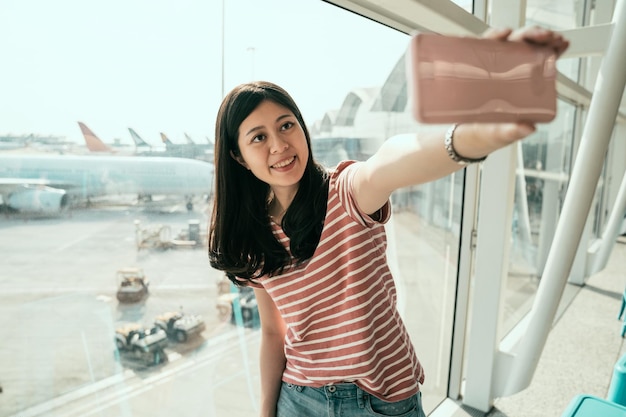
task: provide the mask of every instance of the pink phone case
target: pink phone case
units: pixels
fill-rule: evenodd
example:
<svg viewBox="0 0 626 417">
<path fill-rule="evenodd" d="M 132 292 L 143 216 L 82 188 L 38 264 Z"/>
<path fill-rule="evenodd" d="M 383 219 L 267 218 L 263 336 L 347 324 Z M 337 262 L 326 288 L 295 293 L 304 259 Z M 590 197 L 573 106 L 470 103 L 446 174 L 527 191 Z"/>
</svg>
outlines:
<svg viewBox="0 0 626 417">
<path fill-rule="evenodd" d="M 511 42 L 480 38 L 449 36 L 427 33 L 412 35 L 410 46 L 407 72 L 410 92 L 413 102 L 413 117 L 423 123 L 512 122 L 527 121 L 535 123 L 552 121 L 556 114 L 556 55 L 550 48 L 535 46 L 522 42 Z"/>
</svg>

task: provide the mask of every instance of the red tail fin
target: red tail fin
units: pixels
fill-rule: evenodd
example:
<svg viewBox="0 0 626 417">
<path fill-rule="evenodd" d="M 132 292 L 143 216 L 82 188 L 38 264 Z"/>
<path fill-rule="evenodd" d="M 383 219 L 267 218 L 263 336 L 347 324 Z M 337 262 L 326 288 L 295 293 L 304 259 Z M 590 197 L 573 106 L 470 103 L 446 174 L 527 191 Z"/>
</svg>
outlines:
<svg viewBox="0 0 626 417">
<path fill-rule="evenodd" d="M 113 149 L 100 140 L 87 126 L 81 122 L 78 122 L 80 128 L 85 140 L 87 148 L 92 152 L 113 152 Z"/>
</svg>

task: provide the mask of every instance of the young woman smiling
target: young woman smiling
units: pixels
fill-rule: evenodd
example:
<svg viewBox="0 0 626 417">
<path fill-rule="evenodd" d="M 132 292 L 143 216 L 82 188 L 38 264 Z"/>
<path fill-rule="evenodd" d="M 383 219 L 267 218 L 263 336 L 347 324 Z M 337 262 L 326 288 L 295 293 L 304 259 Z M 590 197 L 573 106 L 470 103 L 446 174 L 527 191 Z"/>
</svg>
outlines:
<svg viewBox="0 0 626 417">
<path fill-rule="evenodd" d="M 235 87 L 224 99 L 217 116 L 215 160 L 216 190 L 209 237 L 209 257 L 213 267 L 224 271 L 235 284 L 254 288 L 261 320 L 261 417 L 352 416 L 404 416 L 423 417 L 420 387 L 424 382 L 424 372 L 396 306 L 396 289 L 385 257 L 386 241 L 384 225 L 391 216 L 390 195 L 396 189 L 441 178 L 463 167 L 464 163 L 480 161 L 492 152 L 526 137 L 536 129 L 532 124 L 465 124 L 431 132 L 392 137 L 367 161 L 344 161 L 330 171 L 314 161 L 311 149 L 311 140 L 301 113 L 289 94 L 279 86 L 268 82 L 252 82 Z M 550 46 L 560 55 L 569 43 L 553 31 L 533 27 L 514 32 L 507 30 L 492 30 L 486 36 L 504 41 L 521 41 Z"/>
</svg>

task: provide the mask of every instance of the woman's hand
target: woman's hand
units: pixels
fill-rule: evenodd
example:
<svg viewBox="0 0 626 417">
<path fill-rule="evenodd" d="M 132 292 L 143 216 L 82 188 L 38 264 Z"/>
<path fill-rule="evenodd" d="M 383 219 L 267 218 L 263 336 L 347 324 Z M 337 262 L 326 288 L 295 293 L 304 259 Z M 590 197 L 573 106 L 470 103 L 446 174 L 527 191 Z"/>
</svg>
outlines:
<svg viewBox="0 0 626 417">
<path fill-rule="evenodd" d="M 506 41 L 516 41 L 527 42 L 534 45 L 546 46 L 553 49 L 558 57 L 569 47 L 569 41 L 565 39 L 562 35 L 554 31 L 536 26 L 522 27 L 514 31 L 509 28 L 491 28 L 481 35 L 485 38 Z"/>
<path fill-rule="evenodd" d="M 384 204 L 394 190 L 410 185 L 421 184 L 441 178 L 461 168 L 459 164 L 451 159 L 443 143 L 449 127 L 439 130 L 426 130 L 414 135 L 398 135 L 384 141 L 380 149 L 359 167 L 353 182 L 354 197 L 358 205 L 365 213 L 372 214 Z M 532 123 L 465 123 L 457 126 L 453 134 L 452 145 L 457 154 L 470 159 L 479 159 L 499 149 L 516 142 L 535 132 L 536 126 Z M 556 32 L 538 27 L 529 27 L 514 31 L 510 29 L 490 29 L 484 33 L 484 37 L 504 42 L 527 42 L 531 44 L 549 46 L 558 57 L 568 48 L 569 42 Z"/>
</svg>

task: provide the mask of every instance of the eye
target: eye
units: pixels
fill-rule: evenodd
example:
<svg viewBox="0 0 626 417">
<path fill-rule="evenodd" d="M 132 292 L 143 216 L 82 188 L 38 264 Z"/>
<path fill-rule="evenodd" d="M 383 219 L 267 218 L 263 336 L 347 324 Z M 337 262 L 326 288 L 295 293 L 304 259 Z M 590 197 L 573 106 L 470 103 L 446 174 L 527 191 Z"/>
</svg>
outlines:
<svg viewBox="0 0 626 417">
<path fill-rule="evenodd" d="M 294 123 L 290 121 L 285 123 L 281 126 L 281 131 L 283 131 L 291 129 L 294 125 Z"/>
<path fill-rule="evenodd" d="M 252 143 L 257 143 L 262 141 L 267 137 L 263 134 L 259 134 L 261 135 L 257 135 L 250 139 Z"/>
</svg>

